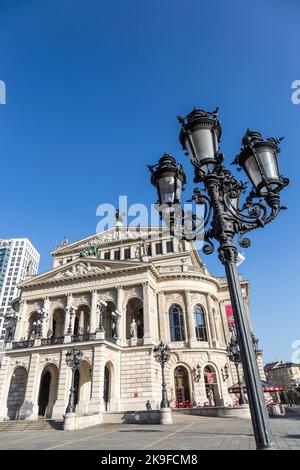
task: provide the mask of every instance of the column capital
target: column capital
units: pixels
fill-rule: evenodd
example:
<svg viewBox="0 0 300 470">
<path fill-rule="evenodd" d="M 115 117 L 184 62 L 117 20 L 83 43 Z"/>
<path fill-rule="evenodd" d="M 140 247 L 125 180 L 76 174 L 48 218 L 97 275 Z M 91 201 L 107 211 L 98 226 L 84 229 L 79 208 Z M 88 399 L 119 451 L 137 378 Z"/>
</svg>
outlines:
<svg viewBox="0 0 300 470">
<path fill-rule="evenodd" d="M 184 293 L 187 297 L 188 296 L 192 293 L 192 290 L 190 289 L 184 289 Z"/>
</svg>

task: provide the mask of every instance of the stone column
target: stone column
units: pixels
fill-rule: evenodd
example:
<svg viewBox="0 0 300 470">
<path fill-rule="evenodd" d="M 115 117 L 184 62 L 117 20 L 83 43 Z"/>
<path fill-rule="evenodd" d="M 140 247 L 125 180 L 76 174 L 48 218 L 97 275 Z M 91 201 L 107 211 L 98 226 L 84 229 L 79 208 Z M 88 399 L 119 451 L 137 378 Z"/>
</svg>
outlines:
<svg viewBox="0 0 300 470">
<path fill-rule="evenodd" d="M 70 389 L 71 383 L 71 369 L 67 365 L 66 361 L 66 357 L 67 349 L 63 349 L 60 356 L 59 373 L 58 381 L 57 398 L 54 405 L 53 409 L 52 418 L 61 418 L 65 413 L 67 407 Z"/>
<path fill-rule="evenodd" d="M 208 311 L 208 316 L 210 328 L 211 336 L 212 347 L 218 347 L 218 342 L 216 334 L 215 324 L 213 316 L 212 306 L 212 302 L 211 298 L 209 294 L 206 294 L 207 307 Z"/>
<path fill-rule="evenodd" d="M 84 312 L 82 309 L 79 313 L 79 334 L 83 334 L 84 332 Z"/>
<path fill-rule="evenodd" d="M 92 381 L 91 386 L 91 397 L 89 402 L 88 411 L 90 413 L 96 413 L 104 410 L 105 406 L 103 398 L 104 388 L 104 369 L 106 361 L 105 354 L 105 344 L 101 344 L 94 346 L 93 351 Z"/>
<path fill-rule="evenodd" d="M 50 304 L 49 297 L 45 297 L 43 300 L 43 308 L 45 308 L 47 312 L 47 317 L 43 318 L 42 321 L 42 338 L 43 338 L 47 337 L 48 329 L 49 329 L 50 313 Z"/>
<path fill-rule="evenodd" d="M 224 301 L 222 301 L 219 303 L 220 313 L 221 317 L 223 326 L 223 330 L 225 342 L 226 346 L 230 341 L 230 335 L 229 330 L 227 317 L 225 307 Z"/>
<path fill-rule="evenodd" d="M 19 314 L 19 318 L 21 319 L 17 322 L 16 329 L 14 339 L 14 341 L 20 341 L 21 339 L 22 338 L 27 339 L 28 320 L 27 317 L 28 304 L 27 304 L 26 300 L 21 300 Z"/>
<path fill-rule="evenodd" d="M 159 334 L 159 340 L 164 341 L 162 342 L 167 342 L 166 317 L 164 310 L 164 292 L 158 292 L 157 296 L 158 314 Z"/>
<path fill-rule="evenodd" d="M 92 290 L 91 293 L 91 301 L 90 320 L 90 330 L 89 328 L 90 333 L 95 333 L 96 330 L 98 326 L 97 323 L 97 290 Z"/>
<path fill-rule="evenodd" d="M 187 333 L 187 337 L 189 344 L 190 347 L 197 345 L 198 345 L 196 337 L 195 327 L 194 316 L 192 309 L 190 296 L 191 292 L 189 290 L 185 290 L 184 292 L 185 296 L 186 316 L 187 329 L 188 329 Z"/>
<path fill-rule="evenodd" d="M 151 314 L 149 298 L 149 283 L 147 282 L 142 283 L 143 289 L 143 305 L 144 327 L 144 344 L 152 344 L 151 325 Z"/>
<path fill-rule="evenodd" d="M 219 301 L 218 304 L 219 319 L 220 331 L 220 339 L 221 343 L 223 346 L 227 346 L 228 341 L 227 340 L 226 327 L 228 332 L 227 320 L 228 319 L 224 318 L 223 311 L 224 311 L 223 307 L 222 302 Z M 229 341 L 229 336 L 228 339 Z"/>
<path fill-rule="evenodd" d="M 19 415 L 19 419 L 34 420 L 38 418 L 38 399 L 40 384 L 40 378 L 38 374 L 39 364 L 39 353 L 32 353 L 31 356 L 28 376 L 26 390 L 25 398 L 23 403 L 20 409 Z"/>
<path fill-rule="evenodd" d="M 2 361 L 1 359 L 0 376 L 0 392 L 1 390 L 0 397 L 0 421 L 7 419 L 7 397 L 9 390 L 11 377 L 9 373 L 9 364 L 10 360 L 9 356 L 7 356 L 3 354 Z"/>
<path fill-rule="evenodd" d="M 118 286 L 117 289 L 117 310 L 121 313 L 121 317 L 117 320 L 118 322 L 117 329 L 119 337 L 118 337 L 117 341 L 118 345 L 120 343 L 121 345 L 125 344 L 126 338 L 126 330 L 125 332 L 126 324 L 126 310 L 125 312 L 123 311 L 124 291 L 122 286 Z"/>
</svg>

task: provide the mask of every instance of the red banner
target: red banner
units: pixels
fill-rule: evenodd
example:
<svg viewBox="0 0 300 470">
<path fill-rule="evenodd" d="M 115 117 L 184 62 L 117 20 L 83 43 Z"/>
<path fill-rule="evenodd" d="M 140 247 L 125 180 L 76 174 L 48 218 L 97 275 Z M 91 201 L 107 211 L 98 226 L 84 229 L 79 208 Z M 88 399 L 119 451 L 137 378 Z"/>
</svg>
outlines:
<svg viewBox="0 0 300 470">
<path fill-rule="evenodd" d="M 225 305 L 225 310 L 226 312 L 228 325 L 234 325 L 235 323 L 234 319 L 233 310 L 231 305 L 227 305 L 226 307 Z"/>
</svg>

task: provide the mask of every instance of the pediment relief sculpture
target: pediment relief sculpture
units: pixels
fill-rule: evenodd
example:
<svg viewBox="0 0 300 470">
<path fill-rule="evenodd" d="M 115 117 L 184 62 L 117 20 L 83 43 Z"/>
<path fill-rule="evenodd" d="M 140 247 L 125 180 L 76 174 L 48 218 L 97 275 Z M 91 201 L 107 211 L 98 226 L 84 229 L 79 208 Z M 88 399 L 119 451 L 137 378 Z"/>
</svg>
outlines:
<svg viewBox="0 0 300 470">
<path fill-rule="evenodd" d="M 98 267 L 100 266 L 94 266 L 90 263 L 84 263 L 82 262 L 72 266 L 71 268 L 67 270 L 62 272 L 58 272 L 54 277 L 55 279 L 68 278 L 89 274 L 101 273 L 109 270 L 112 269 L 108 266 Z"/>
</svg>

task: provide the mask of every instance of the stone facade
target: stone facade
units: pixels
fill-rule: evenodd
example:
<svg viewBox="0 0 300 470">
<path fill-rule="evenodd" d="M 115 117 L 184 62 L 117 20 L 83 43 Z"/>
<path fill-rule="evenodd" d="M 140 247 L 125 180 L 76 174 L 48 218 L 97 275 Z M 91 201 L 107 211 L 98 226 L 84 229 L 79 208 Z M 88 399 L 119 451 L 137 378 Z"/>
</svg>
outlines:
<svg viewBox="0 0 300 470">
<path fill-rule="evenodd" d="M 213 404 L 223 406 L 232 405 L 232 398 L 227 389 L 237 382 L 235 367 L 230 364 L 226 351 L 229 335 L 225 306 L 230 304 L 228 288 L 224 279 L 213 277 L 207 270 L 192 243 L 180 242 L 171 238 L 160 229 L 141 229 L 140 233 L 123 227 L 116 227 L 72 244 L 64 245 L 53 252 L 54 268 L 45 273 L 29 277 L 20 286 L 21 296 L 12 304 L 19 316 L 13 341 L 7 343 L 0 370 L 0 419 L 35 419 L 39 416 L 60 418 L 64 415 L 68 400 L 72 372 L 66 363 L 66 351 L 76 344 L 83 352 L 83 361 L 76 377 L 76 415 L 82 416 L 94 413 L 145 410 L 146 401 L 150 400 L 153 409 L 159 409 L 161 397 L 161 370 L 153 355 L 153 346 L 162 340 L 170 345 L 171 357 L 166 366 L 166 379 L 169 397 L 173 406 L 181 403 L 203 405 L 208 403 L 208 386 L 213 390 Z M 99 300 L 107 303 L 102 319 L 105 333 L 99 331 L 100 319 Z M 249 284 L 241 279 L 244 296 L 249 313 Z M 122 314 L 115 322 L 112 313 L 117 310 Z M 131 321 L 135 319 L 136 333 L 132 335 Z M 229 372 L 228 378 L 224 377 L 224 367 L 227 363 Z M 37 322 L 40 321 L 40 329 L 37 334 Z M 201 373 L 196 379 L 195 370 Z"/>
</svg>

